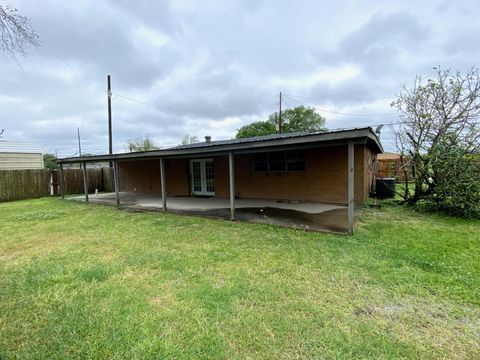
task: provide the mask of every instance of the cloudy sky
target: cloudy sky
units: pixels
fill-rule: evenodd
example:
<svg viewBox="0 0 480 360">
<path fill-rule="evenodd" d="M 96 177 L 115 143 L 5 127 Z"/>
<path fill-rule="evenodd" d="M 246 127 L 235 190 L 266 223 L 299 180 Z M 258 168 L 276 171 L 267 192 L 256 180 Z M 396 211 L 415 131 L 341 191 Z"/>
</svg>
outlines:
<svg viewBox="0 0 480 360">
<path fill-rule="evenodd" d="M 278 108 L 278 92 L 285 92 L 284 107 L 293 107 L 300 104 L 313 106 L 326 118 L 328 129 L 356 127 L 395 122 L 398 116 L 389 105 L 403 83 L 411 83 L 417 73 L 431 77 L 435 65 L 463 71 L 480 59 L 479 32 L 480 1 L 308 1 L 252 0 L 206 1 L 186 0 L 164 1 L 109 1 L 101 0 L 67 1 L 58 0 L 28 1 L 0 0 L 4 4 L 12 4 L 31 19 L 41 39 L 41 47 L 16 61 L 0 55 L 0 128 L 6 128 L 5 140 L 35 141 L 62 157 L 76 154 L 76 127 L 80 128 L 84 152 L 104 154 L 108 150 L 106 76 L 111 73 L 113 91 L 114 151 L 124 151 L 127 140 L 148 134 L 163 147 L 177 145 L 184 134 L 202 137 L 209 135 L 216 139 L 233 137 L 240 126 L 264 118 Z M 392 150 L 394 146 L 387 127 L 381 135 L 386 150 Z"/>
</svg>

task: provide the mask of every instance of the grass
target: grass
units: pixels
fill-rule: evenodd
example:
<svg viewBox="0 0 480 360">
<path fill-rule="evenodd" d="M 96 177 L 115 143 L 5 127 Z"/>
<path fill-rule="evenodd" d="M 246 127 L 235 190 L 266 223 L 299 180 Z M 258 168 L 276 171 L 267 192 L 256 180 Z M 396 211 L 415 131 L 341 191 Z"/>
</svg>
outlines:
<svg viewBox="0 0 480 360">
<path fill-rule="evenodd" d="M 326 358 L 425 358 L 480 358 L 480 223 L 418 213 L 396 206 L 365 210 L 354 236 L 330 235 L 269 226 L 160 213 L 132 213 L 111 208 L 45 198 L 0 204 L 0 351 L 2 358 L 49 359 L 81 358 L 146 359 L 150 358 L 195 359 L 251 358 L 266 359 Z"/>
</svg>

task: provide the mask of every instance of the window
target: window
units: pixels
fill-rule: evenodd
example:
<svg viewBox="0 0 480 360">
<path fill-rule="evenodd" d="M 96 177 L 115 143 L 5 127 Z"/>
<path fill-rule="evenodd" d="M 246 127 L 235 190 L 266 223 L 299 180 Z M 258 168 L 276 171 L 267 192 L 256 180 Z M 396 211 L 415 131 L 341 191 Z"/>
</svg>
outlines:
<svg viewBox="0 0 480 360">
<path fill-rule="evenodd" d="M 290 151 L 292 152 L 287 152 L 287 171 L 290 172 L 304 172 L 305 170 L 305 162 L 304 153 L 301 151 Z"/>
<path fill-rule="evenodd" d="M 253 170 L 256 172 L 267 172 L 268 170 L 268 153 L 258 153 L 260 154 L 255 154 L 255 157 L 253 166 Z"/>
<path fill-rule="evenodd" d="M 286 171 L 285 154 L 285 152 L 271 152 L 273 153 L 269 153 L 269 171 L 272 172 L 282 172 Z"/>
<path fill-rule="evenodd" d="M 303 151 L 276 151 L 278 152 L 262 153 L 255 154 L 253 164 L 253 172 L 305 172 L 305 159 Z"/>
</svg>

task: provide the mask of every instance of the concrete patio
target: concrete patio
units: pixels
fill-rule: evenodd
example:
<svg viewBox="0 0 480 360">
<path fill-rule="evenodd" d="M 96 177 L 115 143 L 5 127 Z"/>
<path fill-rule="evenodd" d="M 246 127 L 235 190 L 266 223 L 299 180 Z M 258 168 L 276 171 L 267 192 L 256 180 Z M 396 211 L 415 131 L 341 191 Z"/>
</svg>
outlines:
<svg viewBox="0 0 480 360">
<path fill-rule="evenodd" d="M 346 233 L 348 229 L 348 213 L 346 205 L 315 202 L 280 201 L 257 199 L 235 199 L 235 219 L 252 222 L 258 222 L 311 230 Z M 167 196 L 167 211 L 221 218 L 230 218 L 230 204 L 229 199 L 212 197 L 181 197 Z M 120 192 L 120 198 L 121 208 L 152 211 L 162 211 L 162 199 L 160 195 L 152 194 L 144 194 L 128 192 Z M 88 198 L 91 203 L 110 205 L 116 206 L 116 198 L 115 193 L 101 193 L 96 195 L 91 193 Z M 70 200 L 85 201 L 84 195 L 69 197 Z"/>
</svg>

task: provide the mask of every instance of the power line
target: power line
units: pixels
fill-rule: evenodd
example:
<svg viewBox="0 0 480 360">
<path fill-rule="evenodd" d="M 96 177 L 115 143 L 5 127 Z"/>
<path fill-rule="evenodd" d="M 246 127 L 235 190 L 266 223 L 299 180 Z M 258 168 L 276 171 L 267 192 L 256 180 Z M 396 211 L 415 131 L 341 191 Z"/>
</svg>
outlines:
<svg viewBox="0 0 480 360">
<path fill-rule="evenodd" d="M 364 98 L 347 98 L 343 97 L 329 98 L 321 98 L 323 99 L 308 97 L 298 95 L 286 94 L 283 95 L 295 98 L 299 98 L 308 100 L 321 101 L 337 101 L 341 100 L 348 101 L 358 101 L 377 100 L 381 100 L 394 99 L 397 97 L 392 97 Z"/>
<path fill-rule="evenodd" d="M 396 125 L 403 124 L 403 122 L 393 122 L 389 123 L 385 123 L 373 124 L 369 124 L 368 126 L 373 128 L 382 125 L 387 126 L 391 126 Z M 336 131 L 354 129 L 358 127 L 353 126 L 351 127 L 334 128 L 332 129 L 330 128 L 327 130 L 332 131 Z"/>
<path fill-rule="evenodd" d="M 114 95 L 118 97 L 123 98 L 130 101 L 138 103 L 156 108 L 157 110 L 161 110 L 157 105 L 140 100 L 130 97 L 126 96 L 116 93 L 111 93 Z"/>
<path fill-rule="evenodd" d="M 314 106 L 309 105 L 302 103 L 295 99 L 291 97 L 289 98 L 293 101 L 294 101 L 299 104 L 304 106 L 311 107 L 318 110 L 323 112 L 341 115 L 349 116 L 353 116 L 360 117 L 358 116 L 365 117 L 371 117 L 378 116 L 389 117 L 393 117 L 393 116 L 397 117 L 400 115 L 390 113 L 386 113 L 382 114 L 381 113 L 377 114 L 355 114 L 339 112 L 331 110 L 321 108 Z M 288 96 L 284 94 L 284 96 L 290 97 Z"/>
</svg>

